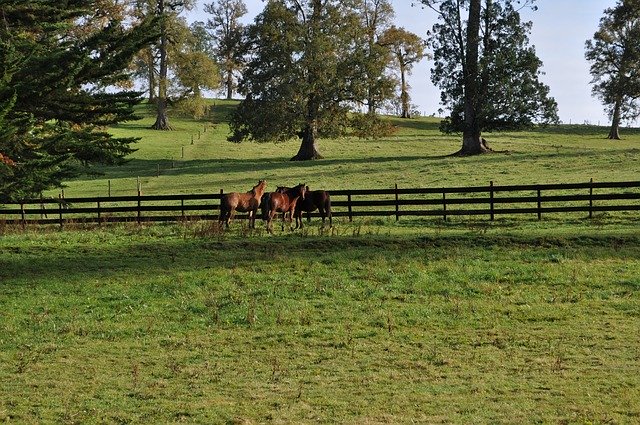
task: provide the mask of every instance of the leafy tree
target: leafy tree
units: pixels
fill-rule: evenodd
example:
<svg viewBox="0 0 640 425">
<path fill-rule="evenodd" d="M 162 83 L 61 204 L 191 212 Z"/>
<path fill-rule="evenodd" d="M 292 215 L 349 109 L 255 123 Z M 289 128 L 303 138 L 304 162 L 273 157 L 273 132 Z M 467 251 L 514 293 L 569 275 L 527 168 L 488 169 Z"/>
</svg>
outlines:
<svg viewBox="0 0 640 425">
<path fill-rule="evenodd" d="M 421 60 L 426 56 L 425 49 L 425 43 L 419 36 L 404 29 L 393 26 L 383 34 L 380 44 L 387 47 L 392 53 L 400 73 L 401 87 L 401 93 L 400 97 L 402 110 L 401 115 L 402 118 L 410 118 L 410 97 L 408 91 L 409 87 L 406 78 L 411 72 L 413 65 Z"/>
<path fill-rule="evenodd" d="M 206 28 L 211 30 L 211 37 L 213 41 L 214 53 L 223 75 L 222 81 L 226 91 L 226 98 L 231 100 L 237 85 L 235 76 L 242 68 L 244 64 L 242 47 L 244 30 L 244 26 L 240 23 L 240 19 L 248 12 L 245 3 L 241 0 L 218 0 L 215 2 L 205 4 L 204 9 L 212 17 L 207 21 Z"/>
<path fill-rule="evenodd" d="M 439 13 L 439 22 L 434 25 L 429 43 L 434 52 L 435 65 L 432 71 L 432 81 L 441 91 L 441 102 L 450 112 L 450 116 L 443 122 L 442 129 L 449 132 L 462 131 L 463 141 L 459 155 L 470 155 L 492 151 L 481 136 L 482 131 L 526 128 L 536 123 L 557 122 L 557 103 L 549 95 L 549 88 L 539 81 L 541 62 L 536 56 L 534 47 L 529 45 L 528 35 L 532 24 L 521 22 L 519 11 L 513 5 L 524 3 L 521 7 L 531 6 L 535 0 L 516 1 L 512 0 L 445 0 L 439 1 L 421 0 Z M 464 19 L 465 10 L 468 18 Z"/>
<path fill-rule="evenodd" d="M 388 50 L 380 42 L 382 36 L 390 26 L 395 14 L 392 6 L 389 0 L 359 0 L 355 5 L 361 17 L 362 33 L 359 50 L 362 57 L 361 61 L 364 66 L 364 78 L 361 82 L 367 91 L 366 102 L 367 109 L 369 114 L 375 114 L 382 103 L 392 98 L 396 86 L 396 82 L 392 75 L 387 75 L 385 71 L 391 59 Z"/>
<path fill-rule="evenodd" d="M 598 97 L 606 107 L 611 119 L 611 124 L 608 139 L 620 139 L 619 128 L 622 121 L 627 119 L 632 120 L 640 115 L 640 105 L 638 101 L 640 97 L 640 0 L 618 0 L 616 6 L 605 10 L 598 29 L 591 40 L 586 40 L 586 59 L 591 63 L 592 87 L 593 94 Z"/>
<path fill-rule="evenodd" d="M 157 48 L 159 58 L 158 89 L 156 100 L 157 109 L 156 120 L 152 127 L 153 129 L 162 130 L 170 130 L 171 126 L 169 125 L 167 112 L 168 102 L 168 71 L 169 67 L 168 62 L 168 53 L 170 42 L 170 22 L 175 22 L 178 14 L 182 11 L 193 8 L 193 0 L 155 0 L 155 13 L 157 17 L 162 17 L 160 29 L 160 41 Z"/>
<path fill-rule="evenodd" d="M 88 172 L 93 164 L 118 164 L 133 150 L 130 146 L 136 139 L 115 138 L 103 130 L 104 126 L 136 118 L 132 107 L 139 102 L 139 93 L 113 90 L 114 85 L 127 79 L 125 69 L 135 53 L 157 35 L 155 21 L 146 21 L 130 29 L 117 21 L 110 21 L 104 26 L 78 33 L 77 26 L 91 17 L 95 11 L 95 1 L 83 0 L 26 2 L 14 0 L 0 0 L 0 13 L 4 20 L 0 28 L 0 126 L 0 152 L 3 156 L 0 187 L 2 199 L 34 196 L 49 188 L 61 186 L 63 180 Z"/>
<path fill-rule="evenodd" d="M 256 17 L 255 23 L 248 28 L 247 51 L 251 54 L 240 85 L 240 90 L 246 97 L 241 103 L 232 118 L 230 140 L 238 142 L 246 139 L 261 142 L 287 140 L 297 136 L 301 139 L 300 150 L 291 160 L 307 160 L 321 158 L 316 143 L 319 136 L 333 136 L 344 133 L 348 125 L 348 111 L 366 99 L 367 93 L 362 82 L 366 75 L 365 67 L 356 42 L 362 34 L 361 19 L 354 2 L 331 0 L 276 0 L 268 2 L 263 12 Z"/>
</svg>

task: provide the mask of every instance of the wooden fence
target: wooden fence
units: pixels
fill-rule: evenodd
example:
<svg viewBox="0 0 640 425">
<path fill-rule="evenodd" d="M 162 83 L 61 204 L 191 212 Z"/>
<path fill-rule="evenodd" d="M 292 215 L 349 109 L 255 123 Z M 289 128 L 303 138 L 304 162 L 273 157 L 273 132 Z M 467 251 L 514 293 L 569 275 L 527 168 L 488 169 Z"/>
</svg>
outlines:
<svg viewBox="0 0 640 425">
<path fill-rule="evenodd" d="M 640 211 L 640 181 L 630 182 L 590 182 L 583 183 L 500 186 L 490 182 L 489 186 L 434 188 L 407 188 L 336 190 L 330 191 L 334 217 L 347 217 L 350 221 L 357 217 L 393 217 L 397 220 L 404 216 L 439 217 L 445 220 L 453 216 L 484 216 L 489 220 L 494 220 L 497 216 L 528 215 L 542 219 L 543 215 L 553 214 L 581 213 L 591 218 L 595 213 L 620 211 L 631 212 Z M 74 198 L 34 199 L 0 205 L 0 222 L 7 224 L 58 224 L 62 226 L 68 223 L 149 222 L 167 222 L 187 220 L 214 220 L 218 218 L 219 200 L 223 192 L 215 194 L 150 195 Z M 245 218 L 240 213 L 237 218 Z"/>
</svg>

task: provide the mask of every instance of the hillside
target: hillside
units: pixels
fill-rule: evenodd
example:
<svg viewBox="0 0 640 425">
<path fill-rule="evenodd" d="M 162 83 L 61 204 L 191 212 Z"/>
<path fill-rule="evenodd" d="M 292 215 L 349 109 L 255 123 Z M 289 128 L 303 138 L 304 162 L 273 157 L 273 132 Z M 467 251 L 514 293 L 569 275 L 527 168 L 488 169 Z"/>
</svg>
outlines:
<svg viewBox="0 0 640 425">
<path fill-rule="evenodd" d="M 640 129 L 622 130 L 623 141 L 606 141 L 607 127 L 564 125 L 525 132 L 484 134 L 497 154 L 478 157 L 454 158 L 446 156 L 459 149 L 460 135 L 444 135 L 438 131 L 439 119 L 430 117 L 407 120 L 390 118 L 398 130 L 393 136 L 374 140 L 351 138 L 320 141 L 320 148 L 326 160 L 298 163 L 288 161 L 298 148 L 298 140 L 278 144 L 234 143 L 227 142 L 228 128 L 227 119 L 236 102 L 214 100 L 212 115 L 202 120 L 171 118 L 175 131 L 161 132 L 148 129 L 153 122 L 152 111 L 147 107 L 141 107 L 142 120 L 122 124 L 110 130 L 116 135 L 126 137 L 141 137 L 137 150 L 125 166 L 99 169 L 102 174 L 68 182 L 66 196 L 106 195 L 110 182 L 112 195 L 135 193 L 139 177 L 144 194 L 199 193 L 218 192 L 222 187 L 225 191 L 248 190 L 258 179 L 265 179 L 274 186 L 305 182 L 315 188 L 338 189 L 359 188 L 418 187 L 462 186 L 484 184 L 491 181 L 501 184 L 568 182 L 635 180 L 640 172 Z"/>
</svg>

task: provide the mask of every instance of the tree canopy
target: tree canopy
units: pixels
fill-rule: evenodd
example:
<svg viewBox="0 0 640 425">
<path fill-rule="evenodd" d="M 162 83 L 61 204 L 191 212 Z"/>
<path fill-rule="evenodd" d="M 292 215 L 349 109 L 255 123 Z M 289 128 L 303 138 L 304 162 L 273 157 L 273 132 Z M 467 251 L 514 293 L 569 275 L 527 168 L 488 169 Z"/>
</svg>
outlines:
<svg viewBox="0 0 640 425">
<path fill-rule="evenodd" d="M 321 157 L 316 144 L 317 137 L 332 136 L 344 133 L 348 124 L 347 112 L 365 103 L 369 92 L 365 83 L 371 76 L 360 47 L 362 39 L 366 35 L 357 1 L 317 0 L 281 0 L 268 2 L 264 10 L 248 29 L 246 51 L 249 57 L 240 85 L 240 92 L 246 96 L 232 118 L 230 140 L 238 142 L 243 140 L 266 141 L 282 141 L 297 137 L 301 138 L 301 147 L 292 160 L 316 159 Z"/>
<path fill-rule="evenodd" d="M 435 65 L 432 71 L 432 81 L 441 91 L 441 103 L 451 114 L 443 121 L 441 129 L 448 132 L 463 131 L 463 144 L 460 154 L 473 154 L 487 151 L 488 147 L 479 134 L 484 131 L 526 128 L 536 123 L 548 123 L 557 121 L 557 103 L 549 95 L 549 88 L 539 80 L 542 64 L 536 55 L 534 47 L 529 45 L 528 36 L 532 23 L 521 21 L 519 10 L 514 5 L 531 6 L 533 0 L 518 2 L 510 0 L 475 0 L 467 1 L 445 0 L 438 1 L 422 0 L 439 13 L 439 22 L 434 25 L 429 38 L 429 45 L 433 49 Z"/>
<path fill-rule="evenodd" d="M 131 145 L 136 139 L 112 137 L 103 127 L 122 121 L 135 119 L 133 107 L 140 101 L 140 92 L 114 90 L 114 86 L 129 77 L 124 71 L 135 53 L 144 45 L 157 36 L 155 20 L 147 20 L 134 27 L 128 27 L 118 20 L 105 21 L 105 25 L 77 33 L 78 22 L 87 21 L 95 12 L 95 0 L 82 0 L 26 2 L 15 0 L 0 0 L 0 10 L 4 21 L 0 28 L 0 153 L 3 157 L 0 175 L 0 196 L 4 199 L 34 196 L 49 188 L 60 186 L 64 180 L 88 171 L 96 164 L 116 164 L 122 162 L 125 156 L 133 151 Z"/>
<path fill-rule="evenodd" d="M 605 106 L 611 119 L 611 126 L 608 139 L 620 139 L 619 128 L 621 121 L 638 117 L 640 113 L 640 34 L 640 0 L 618 0 L 615 7 L 606 9 L 592 40 L 586 40 L 585 55 L 591 65 L 590 72 L 593 78 L 592 83 L 593 94 L 599 98 Z"/>
</svg>

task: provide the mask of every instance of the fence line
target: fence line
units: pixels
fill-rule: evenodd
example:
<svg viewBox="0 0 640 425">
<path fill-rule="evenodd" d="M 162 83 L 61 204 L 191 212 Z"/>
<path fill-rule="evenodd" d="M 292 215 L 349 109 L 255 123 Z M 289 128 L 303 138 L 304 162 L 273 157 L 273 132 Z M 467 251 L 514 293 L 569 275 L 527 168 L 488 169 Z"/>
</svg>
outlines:
<svg viewBox="0 0 640 425">
<path fill-rule="evenodd" d="M 540 219 L 545 215 L 555 213 L 587 213 L 590 219 L 597 212 L 640 211 L 640 181 L 620 182 L 595 182 L 591 181 L 583 183 L 519 185 L 496 185 L 492 182 L 487 186 L 436 188 L 401 188 L 397 186 L 387 189 L 345 189 L 329 191 L 332 199 L 333 215 L 337 217 L 347 217 L 350 222 L 356 217 L 394 217 L 397 221 L 406 216 L 441 217 L 444 221 L 453 216 L 485 216 L 490 220 L 495 220 L 496 216 L 521 215 L 533 215 Z M 63 227 L 66 223 L 148 222 L 166 222 L 186 220 L 214 220 L 218 218 L 219 200 L 224 192 L 211 194 L 145 195 L 139 190 L 137 195 L 127 196 L 67 198 L 62 193 L 58 198 L 25 200 L 0 205 L 0 221 L 6 224 L 58 224 Z M 239 213 L 238 218 L 247 218 Z"/>
</svg>

